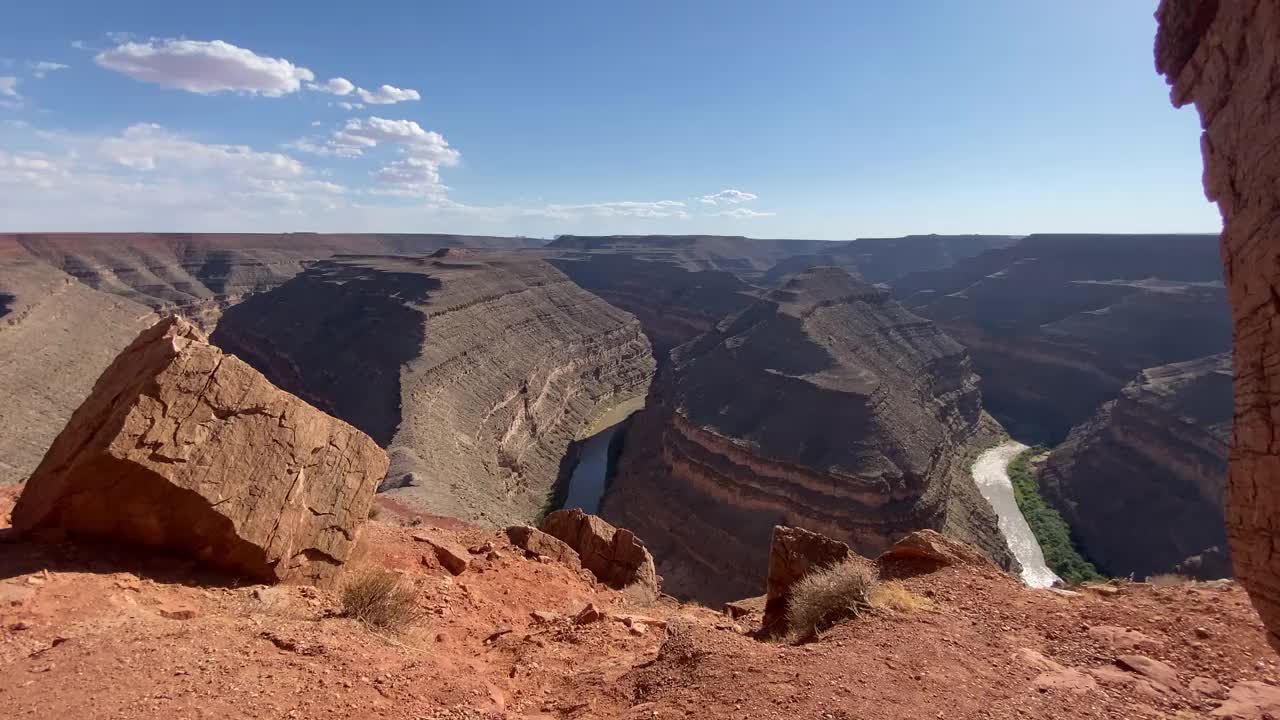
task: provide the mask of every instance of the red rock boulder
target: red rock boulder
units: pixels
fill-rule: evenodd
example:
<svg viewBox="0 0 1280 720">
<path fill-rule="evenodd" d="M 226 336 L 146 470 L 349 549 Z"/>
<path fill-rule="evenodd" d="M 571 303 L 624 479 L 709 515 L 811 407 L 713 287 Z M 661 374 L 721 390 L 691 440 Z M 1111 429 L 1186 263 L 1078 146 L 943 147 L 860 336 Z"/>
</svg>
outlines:
<svg viewBox="0 0 1280 720">
<path fill-rule="evenodd" d="M 656 572 L 653 557 L 644 544 L 631 531 L 615 527 L 596 516 L 588 514 L 577 508 L 552 512 L 541 522 L 541 530 L 562 541 L 579 554 L 582 566 L 593 573 L 599 581 L 616 589 L 633 588 L 656 598 L 660 590 L 660 579 Z"/>
<path fill-rule="evenodd" d="M 333 578 L 354 547 L 357 526 L 367 515 L 373 494 L 389 463 L 385 454 L 368 436 L 277 388 L 249 365 L 209 344 L 202 333 L 184 320 L 169 318 L 144 331 L 105 371 L 28 480 L 13 512 L 13 526 L 20 532 L 48 530 L 162 548 L 258 581 L 325 582 Z"/>
<path fill-rule="evenodd" d="M 791 586 L 813 570 L 834 565 L 858 556 L 844 543 L 814 532 L 795 527 L 775 526 L 773 530 L 768 568 L 767 585 L 763 622 L 764 631 L 768 634 L 777 635 L 785 634 L 787 627 L 786 617 Z"/>
</svg>

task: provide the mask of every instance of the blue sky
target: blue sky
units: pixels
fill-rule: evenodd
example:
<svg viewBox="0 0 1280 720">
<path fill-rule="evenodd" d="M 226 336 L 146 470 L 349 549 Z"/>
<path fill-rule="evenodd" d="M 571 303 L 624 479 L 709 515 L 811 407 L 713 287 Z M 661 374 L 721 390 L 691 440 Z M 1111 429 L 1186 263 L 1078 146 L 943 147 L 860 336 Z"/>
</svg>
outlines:
<svg viewBox="0 0 1280 720">
<path fill-rule="evenodd" d="M 1192 109 L 1174 110 L 1151 60 L 1154 2 L 1004 0 L 880 3 L 740 0 L 691 2 L 370 2 L 364 5 L 233 1 L 215 3 L 21 3 L 7 10 L 0 50 L 0 230 L 364 231 L 528 234 L 585 233 L 711 233 L 840 239 L 925 232 L 968 233 L 1218 231 L 1219 215 L 1201 193 L 1198 119 Z"/>
</svg>

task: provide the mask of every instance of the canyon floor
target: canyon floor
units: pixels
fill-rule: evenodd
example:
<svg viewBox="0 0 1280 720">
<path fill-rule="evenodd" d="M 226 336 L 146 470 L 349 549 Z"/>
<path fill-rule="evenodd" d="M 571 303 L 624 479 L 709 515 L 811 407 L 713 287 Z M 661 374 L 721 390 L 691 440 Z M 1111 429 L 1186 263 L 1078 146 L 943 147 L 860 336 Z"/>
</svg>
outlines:
<svg viewBox="0 0 1280 720">
<path fill-rule="evenodd" d="M 301 587 L 242 586 L 202 574 L 186 562 L 74 544 L 0 543 L 0 702 L 7 717 L 154 718 L 769 718 L 1263 717 L 1280 712 L 1277 659 L 1243 590 L 1231 582 L 1114 585 L 1070 594 L 1029 589 L 991 567 L 959 566 L 901 579 L 924 606 L 912 611 L 880 611 L 836 627 L 808 645 L 758 641 L 750 636 L 755 614 L 735 620 L 710 608 L 666 602 L 643 604 L 601 586 L 586 572 L 523 556 L 499 534 L 450 520 L 420 516 L 384 499 L 378 519 L 365 527 L 361 564 L 392 568 L 414 587 L 423 617 L 402 634 L 389 637 L 339 615 L 338 593 Z M 424 534 L 466 547 L 492 543 L 495 552 L 455 578 L 413 536 Z M 580 624 L 573 618 L 590 603 L 603 617 Z M 16 487 L 0 494 L 0 519 L 6 518 Z"/>
</svg>

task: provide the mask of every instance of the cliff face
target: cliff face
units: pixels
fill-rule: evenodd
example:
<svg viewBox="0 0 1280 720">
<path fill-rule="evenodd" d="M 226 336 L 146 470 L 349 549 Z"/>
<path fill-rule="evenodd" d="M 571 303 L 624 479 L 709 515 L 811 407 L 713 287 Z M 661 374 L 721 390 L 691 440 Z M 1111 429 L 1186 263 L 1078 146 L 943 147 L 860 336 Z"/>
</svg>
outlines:
<svg viewBox="0 0 1280 720">
<path fill-rule="evenodd" d="M 275 290 L 257 295 L 226 311 L 212 341 L 250 362 L 276 384 L 366 431 L 388 450 L 393 464 L 382 488 L 428 512 L 501 525 L 533 521 L 547 500 L 570 442 L 596 417 L 621 402 L 646 392 L 655 362 L 637 320 L 584 291 L 545 262 L 498 255 L 449 253 L 436 258 L 348 257 L 320 263 Z"/>
<path fill-rule="evenodd" d="M 1077 427 L 1050 455 L 1039 477 L 1046 498 L 1064 515 L 1089 558 L 1107 575 L 1140 577 L 1178 571 L 1213 579 L 1230 575 L 1223 516 L 1225 505 L 1226 471 L 1232 413 L 1230 356 L 1222 354 L 1192 361 L 1149 369 L 1124 388 L 1119 398 L 1104 404 L 1094 416 Z"/>
<path fill-rule="evenodd" d="M 565 236 L 560 236 L 545 248 L 548 260 L 580 286 L 639 318 L 659 360 L 664 362 L 670 350 L 701 335 L 726 316 L 740 312 L 754 302 L 762 291 L 753 284 L 762 281 L 770 268 L 787 258 L 810 254 L 835 243 L 807 240 L 775 240 L 720 236 Z"/>
<path fill-rule="evenodd" d="M 1054 445 L 1144 369 L 1227 351 L 1230 340 L 1229 315 L 1215 240 L 1209 235 L 1033 235 L 1010 247 L 990 250 L 943 270 L 906 276 L 892 283 L 895 295 L 911 310 L 931 319 L 969 350 L 982 381 L 985 407 L 1018 438 Z"/>
<path fill-rule="evenodd" d="M 636 531 L 653 552 L 669 592 L 712 602 L 759 594 L 764 585 L 757 561 L 767 553 L 774 524 L 804 527 L 846 542 L 864 554 L 873 555 L 905 533 L 922 527 L 947 529 L 976 542 L 1004 562 L 1010 562 L 993 515 L 967 475 L 966 448 L 980 431 L 982 417 L 979 390 L 964 350 L 923 319 L 910 314 L 877 289 L 835 268 L 821 268 L 803 274 L 706 335 L 677 349 L 628 436 L 616 478 L 602 507 L 605 518 Z"/>
<path fill-rule="evenodd" d="M 0 240 L 0 375 L 0 441 L 0 484 L 20 483 L 33 471 L 71 415 L 88 394 L 95 380 L 127 344 L 156 318 L 146 306 L 84 286 L 66 274 L 33 257 L 20 246 Z"/>
<path fill-rule="evenodd" d="M 600 253 L 553 259 L 549 261 L 581 286 L 614 306 L 630 313 L 638 319 L 653 346 L 655 357 L 665 358 L 671 349 L 695 338 L 709 330 L 721 319 L 744 309 L 755 301 L 755 288 L 728 272 L 716 270 L 691 270 L 668 259 L 645 259 L 625 254 Z"/>
<path fill-rule="evenodd" d="M 1272 645 L 1280 649 L 1280 567 L 1275 548 L 1280 547 L 1280 446 L 1275 441 L 1280 399 L 1280 368 L 1275 349 L 1280 345 L 1280 241 L 1280 165 L 1275 162 L 1275 149 L 1280 146 L 1280 49 L 1274 41 L 1280 32 L 1280 5 L 1272 1 L 1164 0 L 1157 13 L 1156 65 L 1173 86 L 1172 99 L 1177 107 L 1193 102 L 1201 114 L 1206 196 L 1218 203 L 1225 221 L 1221 247 L 1234 325 L 1235 417 L 1229 471 L 1226 521 L 1236 575 L 1248 589 L 1268 629 Z"/>
</svg>

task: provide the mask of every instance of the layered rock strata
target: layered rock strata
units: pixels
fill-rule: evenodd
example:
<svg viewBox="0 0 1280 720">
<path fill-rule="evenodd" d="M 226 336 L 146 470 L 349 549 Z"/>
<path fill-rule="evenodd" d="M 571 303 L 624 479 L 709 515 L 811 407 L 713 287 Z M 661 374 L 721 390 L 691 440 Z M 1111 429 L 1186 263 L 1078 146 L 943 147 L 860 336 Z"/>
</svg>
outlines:
<svg viewBox="0 0 1280 720">
<path fill-rule="evenodd" d="M 807 271 L 702 338 L 678 348 L 628 435 L 619 470 L 602 508 L 605 519 L 636 531 L 652 551 L 669 592 L 713 603 L 759 594 L 764 588 L 758 561 L 767 554 L 774 525 L 799 526 L 845 542 L 864 555 L 874 555 L 907 532 L 922 528 L 941 528 L 980 545 L 1007 566 L 1011 563 L 994 515 L 967 474 L 968 447 L 983 431 L 980 392 L 965 351 L 929 322 L 904 310 L 882 291 L 836 268 Z"/>
<path fill-rule="evenodd" d="M 1163 0 L 1157 13 L 1156 66 L 1172 85 L 1172 101 L 1178 106 L 1194 103 L 1202 116 L 1205 195 L 1219 204 L 1225 224 L 1221 244 L 1234 325 L 1235 417 L 1229 471 L 1226 521 L 1236 576 L 1247 588 L 1267 627 L 1272 645 L 1280 649 L 1280 523 L 1280 447 L 1275 440 L 1280 401 L 1280 367 L 1275 348 L 1280 347 L 1280 225 L 1280 165 L 1273 161 L 1280 142 L 1280 52 L 1275 39 L 1280 31 L 1280 5 L 1273 1 Z"/>
<path fill-rule="evenodd" d="M 28 481 L 14 509 L 13 526 L 21 532 L 50 530 L 176 551 L 242 576 L 267 581 L 326 582 L 333 579 L 355 546 L 357 525 L 363 521 L 389 461 L 368 436 L 271 385 L 262 375 L 235 357 L 224 355 L 185 320 L 167 319 L 144 332 L 108 367 Z"/>
<path fill-rule="evenodd" d="M 581 289 L 545 262 L 499 254 L 450 252 L 436 258 L 350 257 L 321 262 L 275 290 L 254 296 L 227 311 L 212 339 L 248 361 L 285 388 L 365 430 L 388 449 L 393 463 L 382 489 L 422 509 L 492 525 L 528 523 L 540 515 L 563 468 L 568 445 L 597 417 L 646 391 L 655 365 L 649 346 L 636 319 Z"/>
<path fill-rule="evenodd" d="M 1226 472 L 1232 414 L 1230 356 L 1223 354 L 1192 361 L 1148 369 L 1087 421 L 1073 429 L 1064 442 L 1052 451 L 1039 476 L 1042 492 L 1072 526 L 1073 535 L 1091 561 L 1106 575 L 1146 577 L 1154 574 L 1175 572 L 1187 559 L 1207 554 L 1219 562 L 1201 562 L 1195 572 L 1206 579 L 1230 576 L 1224 524 Z"/>
<path fill-rule="evenodd" d="M 1227 351 L 1230 341 L 1230 324 L 1215 237 L 1208 235 L 1032 235 L 1009 247 L 989 250 L 942 270 L 905 276 L 892 283 L 895 295 L 909 309 L 932 320 L 967 349 L 982 380 L 984 405 L 1016 437 L 1027 442 L 1055 445 L 1144 369 Z"/>
<path fill-rule="evenodd" d="M 494 249 L 513 249 L 538 246 L 539 242 L 521 238 L 447 235 L 343 234 L 287 233 L 283 234 L 99 233 L 50 234 L 29 233 L 0 236 L 0 242 L 11 242 L 91 287 L 161 310 L 181 313 L 213 325 L 220 310 L 248 294 L 274 288 L 301 272 L 309 262 L 347 253 L 378 254 L 426 254 L 445 247 L 476 247 Z"/>
<path fill-rule="evenodd" d="M 91 289 L 28 253 L 20 246 L 0 240 L 0 397 L 6 399 L 0 405 L 0 485 L 22 482 L 35 468 L 59 432 L 116 355 L 157 318 L 149 308 L 126 299 Z"/>
</svg>

